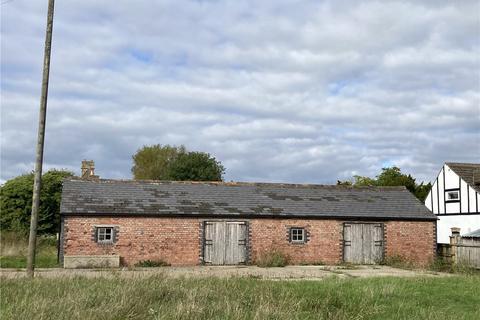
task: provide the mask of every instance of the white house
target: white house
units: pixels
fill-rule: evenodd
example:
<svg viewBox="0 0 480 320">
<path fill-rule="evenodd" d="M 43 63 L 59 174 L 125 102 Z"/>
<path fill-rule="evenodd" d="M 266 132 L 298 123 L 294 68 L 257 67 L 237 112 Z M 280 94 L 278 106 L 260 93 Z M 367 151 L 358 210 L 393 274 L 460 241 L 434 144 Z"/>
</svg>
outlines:
<svg viewBox="0 0 480 320">
<path fill-rule="evenodd" d="M 480 164 L 460 163 L 453 163 L 447 162 L 442 167 L 424 203 L 439 219 L 437 223 L 437 243 L 449 243 L 449 237 L 451 233 L 450 228 L 455 227 L 461 228 L 462 234 L 471 232 L 480 228 Z"/>
</svg>

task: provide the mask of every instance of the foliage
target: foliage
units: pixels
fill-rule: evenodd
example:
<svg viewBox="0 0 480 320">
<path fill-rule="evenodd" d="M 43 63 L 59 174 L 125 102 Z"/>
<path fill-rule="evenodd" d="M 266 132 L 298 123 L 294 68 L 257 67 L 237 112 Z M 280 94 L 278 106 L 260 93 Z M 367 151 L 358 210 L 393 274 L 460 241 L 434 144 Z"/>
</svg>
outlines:
<svg viewBox="0 0 480 320">
<path fill-rule="evenodd" d="M 353 177 L 353 181 L 337 181 L 337 185 L 356 186 L 404 186 L 412 193 L 421 201 L 423 202 L 426 198 L 431 188 L 431 183 L 425 184 L 423 182 L 419 184 L 416 183 L 416 179 L 409 174 L 402 173 L 400 168 L 394 166 L 389 168 L 382 168 L 382 172 L 374 178 L 367 177 L 356 175 Z"/>
<path fill-rule="evenodd" d="M 151 146 L 144 146 L 140 149 L 132 156 L 134 165 L 131 170 L 135 179 L 142 180 L 148 179 L 157 180 L 170 180 L 170 165 L 175 161 L 179 154 L 183 154 L 187 152 L 184 146 L 179 147 L 167 145 L 163 146 L 158 144 Z"/>
<path fill-rule="evenodd" d="M 190 152 L 179 154 L 178 158 L 170 165 L 170 179 L 178 181 L 221 181 L 223 173 L 225 172 L 223 165 L 213 157 L 211 157 L 208 153 L 198 152 Z"/>
<path fill-rule="evenodd" d="M 289 257 L 283 253 L 277 250 L 273 250 L 269 251 L 263 252 L 255 262 L 257 266 L 265 268 L 274 267 L 285 267 L 289 262 Z"/>
<path fill-rule="evenodd" d="M 33 186 L 33 173 L 19 176 L 7 181 L 4 185 L 0 187 L 0 227 L 1 231 L 10 230 L 25 236 L 29 228 L 32 204 Z M 42 175 L 42 186 L 41 190 L 38 226 L 38 234 L 54 234 L 59 231 L 60 217 L 60 206 L 62 183 L 65 178 L 73 176 L 72 172 L 61 170 L 51 170 Z"/>
<path fill-rule="evenodd" d="M 11 232 L 2 232 L 1 236 L 0 251 L 0 268 L 26 268 L 27 243 L 27 238 L 21 236 L 17 233 Z M 37 243 L 36 258 L 35 265 L 40 268 L 58 267 L 57 258 L 57 241 L 55 236 L 50 236 L 44 235 L 39 237 L 38 238 Z"/>
<path fill-rule="evenodd" d="M 167 145 L 163 146 L 158 144 L 151 146 L 145 146 L 140 149 L 132 156 L 134 165 L 131 170 L 135 179 L 141 180 L 145 179 L 160 180 L 189 181 L 221 181 L 225 170 L 222 164 L 209 154 L 202 152 L 188 152 L 183 145 L 179 147 Z"/>
<path fill-rule="evenodd" d="M 428 195 L 432 187 L 432 185 L 430 182 L 426 184 L 425 185 L 423 181 L 420 185 L 416 185 L 415 189 L 414 194 L 420 201 L 424 202 Z"/>
<path fill-rule="evenodd" d="M 142 260 L 135 264 L 135 267 L 159 267 L 170 266 L 170 264 L 162 260 Z"/>
<path fill-rule="evenodd" d="M 447 319 L 480 319 L 480 296 L 478 292 L 480 276 L 468 276 L 403 278 L 384 277 L 370 278 L 327 278 L 320 281 L 275 281 L 246 278 L 168 278 L 160 275 L 149 277 L 124 277 L 118 272 L 106 277 L 68 277 L 52 278 L 40 277 L 33 279 L 24 278 L 4 279 L 0 282 L 0 319 L 6 319 L 121 319 L 310 319 Z"/>
</svg>

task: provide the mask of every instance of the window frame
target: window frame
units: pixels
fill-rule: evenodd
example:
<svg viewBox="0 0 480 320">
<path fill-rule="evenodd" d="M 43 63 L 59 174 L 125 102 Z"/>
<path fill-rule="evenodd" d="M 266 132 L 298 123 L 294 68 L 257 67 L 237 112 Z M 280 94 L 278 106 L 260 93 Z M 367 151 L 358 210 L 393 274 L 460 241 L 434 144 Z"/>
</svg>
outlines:
<svg viewBox="0 0 480 320">
<path fill-rule="evenodd" d="M 95 235 L 96 243 L 101 244 L 112 244 L 114 243 L 115 233 L 115 227 L 113 226 L 96 226 L 95 231 Z M 107 237 L 108 235 L 111 239 L 106 239 Z M 110 230 L 109 235 L 107 231 L 107 230 Z M 103 237 L 103 239 L 100 238 Z"/>
<path fill-rule="evenodd" d="M 450 202 L 459 202 L 460 200 L 460 190 L 458 189 L 454 189 L 452 190 L 445 190 L 445 202 L 449 203 Z M 452 194 L 456 194 L 456 198 L 450 198 L 451 193 Z"/>
<path fill-rule="evenodd" d="M 290 227 L 289 230 L 289 242 L 293 244 L 305 244 L 307 241 L 307 233 L 305 228 L 303 227 Z M 299 239 L 299 236 L 301 236 L 301 239 Z"/>
</svg>

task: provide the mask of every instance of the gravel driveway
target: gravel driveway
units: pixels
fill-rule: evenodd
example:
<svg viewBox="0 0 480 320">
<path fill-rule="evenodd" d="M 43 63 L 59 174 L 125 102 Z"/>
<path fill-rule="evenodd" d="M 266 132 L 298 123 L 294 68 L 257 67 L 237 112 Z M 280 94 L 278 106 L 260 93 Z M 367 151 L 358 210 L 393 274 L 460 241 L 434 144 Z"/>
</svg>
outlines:
<svg viewBox="0 0 480 320">
<path fill-rule="evenodd" d="M 212 276 L 221 278 L 237 276 L 250 277 L 262 279 L 292 280 L 296 279 L 311 280 L 319 280 L 327 277 L 336 276 L 342 278 L 354 278 L 377 277 L 391 276 L 400 277 L 414 277 L 423 276 L 432 277 L 449 276 L 449 274 L 428 271 L 399 269 L 386 266 L 291 266 L 275 268 L 261 268 L 254 266 L 197 266 L 193 267 L 174 267 L 146 268 L 106 270 L 90 269 L 65 269 L 61 268 L 41 269 L 36 269 L 36 277 L 73 277 L 77 276 L 94 277 L 141 277 L 159 274 L 174 278 L 183 277 L 208 277 Z M 24 277 L 26 271 L 19 269 L 1 269 L 0 273 L 0 277 L 11 278 Z"/>
</svg>

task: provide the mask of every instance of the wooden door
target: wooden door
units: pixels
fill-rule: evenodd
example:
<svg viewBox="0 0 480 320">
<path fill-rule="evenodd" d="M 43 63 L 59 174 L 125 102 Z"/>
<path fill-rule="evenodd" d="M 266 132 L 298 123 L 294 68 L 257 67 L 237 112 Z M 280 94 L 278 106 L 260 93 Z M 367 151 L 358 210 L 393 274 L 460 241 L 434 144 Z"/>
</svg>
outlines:
<svg viewBox="0 0 480 320">
<path fill-rule="evenodd" d="M 218 265 L 232 265 L 246 263 L 247 257 L 247 240 L 248 232 L 247 223 L 243 221 L 206 221 L 204 230 L 205 234 L 204 247 L 204 262 L 209 264 Z"/>
<path fill-rule="evenodd" d="M 221 265 L 224 264 L 225 240 L 225 224 L 221 222 L 205 222 L 205 226 L 204 230 L 205 234 L 204 249 L 204 262 L 217 265 Z"/>
<path fill-rule="evenodd" d="M 247 251 L 247 224 L 244 222 L 235 222 L 226 222 L 225 247 L 225 260 L 224 264 L 233 265 L 242 263 L 246 263 Z"/>
<path fill-rule="evenodd" d="M 383 235 L 383 224 L 379 223 L 344 223 L 344 261 L 347 262 L 357 264 L 373 264 L 381 262 L 383 258 L 383 246 L 384 242 Z"/>
</svg>

